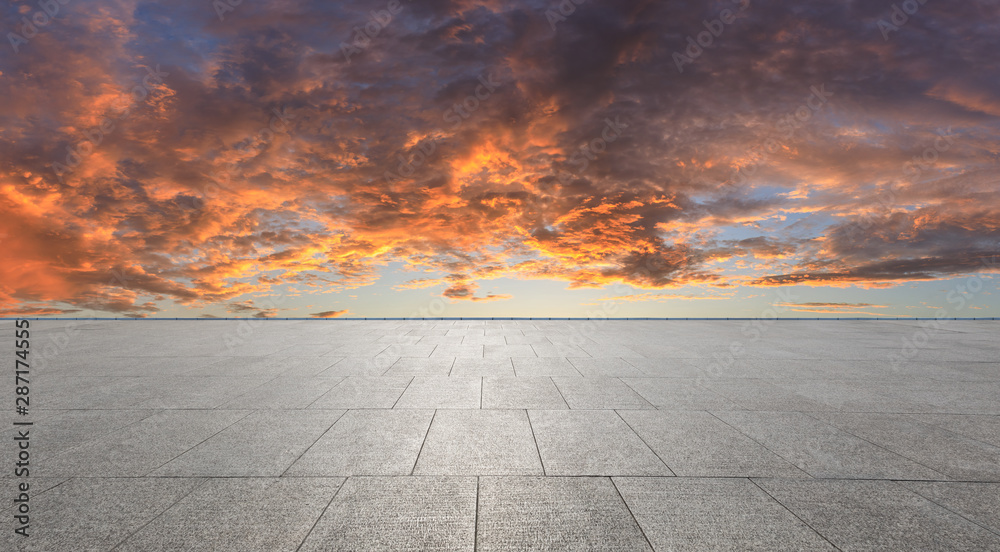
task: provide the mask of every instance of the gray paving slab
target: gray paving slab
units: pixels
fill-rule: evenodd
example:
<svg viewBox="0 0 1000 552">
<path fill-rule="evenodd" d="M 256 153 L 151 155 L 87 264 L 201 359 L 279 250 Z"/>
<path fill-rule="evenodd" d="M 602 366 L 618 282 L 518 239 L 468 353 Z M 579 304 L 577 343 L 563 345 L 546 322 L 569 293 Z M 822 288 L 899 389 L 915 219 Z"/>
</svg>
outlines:
<svg viewBox="0 0 1000 552">
<path fill-rule="evenodd" d="M 925 381 L 911 381 L 899 382 L 898 388 L 893 392 L 905 394 L 908 399 L 919 405 L 920 409 L 908 411 L 915 413 L 972 414 L 1000 415 L 1000 382 L 992 381 Z"/>
<path fill-rule="evenodd" d="M 948 477 L 944 474 L 802 413 L 786 412 L 764 412 L 718 411 L 713 414 L 746 435 L 814 477 L 829 478 L 943 480 Z"/>
<path fill-rule="evenodd" d="M 515 357 L 526 358 L 535 358 L 537 357 L 531 345 L 524 344 L 516 345 L 499 344 L 495 345 L 487 344 L 484 347 L 484 358 L 511 358 Z"/>
<path fill-rule="evenodd" d="M 72 479 L 68 477 L 45 477 L 31 476 L 29 483 L 30 498 L 32 498 L 45 493 Z M 15 508 L 14 498 L 18 496 L 20 492 L 20 484 L 24 481 L 14 481 L 8 480 L 3 483 L 9 485 L 9 489 L 13 493 L 10 500 L 0 504 L 0 513 L 11 513 Z M 9 523 L 11 519 L 4 516 L 4 523 L 0 525 L 0 529 L 7 531 Z M 13 532 L 13 527 L 10 527 L 10 532 Z"/>
<path fill-rule="evenodd" d="M 375 342 L 384 342 L 392 344 L 408 344 L 410 345 L 418 343 L 422 337 L 422 335 L 414 335 L 413 332 L 408 332 L 404 334 L 384 335 L 377 338 Z"/>
<path fill-rule="evenodd" d="M 317 357 L 330 354 L 341 345 L 340 344 L 330 343 L 298 343 L 279 351 L 272 356 L 279 356 L 283 358 L 302 358 Z"/>
<path fill-rule="evenodd" d="M 812 416 L 851 434 L 931 468 L 953 479 L 971 481 L 1000 481 L 1000 448 L 974 440 L 934 426 L 929 426 L 904 415 L 844 413 L 811 413 Z"/>
<path fill-rule="evenodd" d="M 418 343 L 418 344 L 431 345 L 461 345 L 464 336 L 458 335 L 444 335 L 430 334 L 422 337 Z M 442 331 L 447 332 L 447 329 Z"/>
<path fill-rule="evenodd" d="M 646 375 L 643 371 L 620 358 L 566 358 L 584 377 L 640 377 Z"/>
<path fill-rule="evenodd" d="M 521 377 L 550 377 L 557 376 L 580 377 L 581 375 L 577 369 L 565 358 L 531 358 L 523 357 L 521 358 L 512 358 L 516 376 Z"/>
<path fill-rule="evenodd" d="M 140 377 L 116 377 L 36 376 L 32 387 L 33 394 L 37 397 L 38 408 L 42 406 L 49 409 L 64 410 L 80 409 L 84 410 L 95 409 L 124 409 L 135 408 L 137 404 L 147 400 L 155 395 L 156 389 L 148 384 L 150 378 Z"/>
<path fill-rule="evenodd" d="M 49 409 L 40 406 L 32 409 L 30 415 L 31 421 L 37 422 L 52 418 L 74 410 L 58 409 Z M 23 421 L 22 416 L 18 415 L 14 408 L 9 408 L 0 410 L 0 424 L 5 428 L 1 435 L 5 432 L 10 432 L 13 428 L 12 423 L 16 421 Z"/>
<path fill-rule="evenodd" d="M 658 408 L 672 410 L 743 410 L 744 407 L 723 395 L 712 390 L 711 383 L 702 379 L 694 380 L 683 378 L 622 378 L 621 381 L 641 396 L 644 400 Z"/>
<path fill-rule="evenodd" d="M 54 369 L 45 369 L 46 373 L 57 373 L 63 375 L 119 377 L 138 376 L 158 376 L 181 375 L 218 362 L 220 358 L 212 356 L 197 357 L 177 356 L 151 357 L 138 356 L 134 357 L 105 357 L 99 362 L 84 363 L 80 362 L 67 362 L 64 366 Z M 62 357 L 65 360 L 72 357 Z"/>
<path fill-rule="evenodd" d="M 150 398 L 136 403 L 131 407 L 141 409 L 202 409 L 215 408 L 272 380 L 274 376 L 220 377 L 214 376 L 208 377 L 183 376 L 177 377 L 132 378 L 142 385 L 145 392 Z"/>
<path fill-rule="evenodd" d="M 747 339 L 744 321 L 549 321 L 545 320 L 309 321 L 33 321 L 33 339 L 82 327 L 39 363 L 32 386 L 32 527 L 37 530 L 28 550 L 173 550 L 431 550 L 643 550 L 823 550 L 835 546 L 842 550 L 997 550 L 1000 429 L 1000 351 L 996 323 L 954 321 L 902 365 L 890 359 L 920 326 L 908 321 L 770 322 L 759 339 Z M 0 549 L 23 549 L 25 542 L 12 542 L 12 503 L 0 506 Z M 0 439 L 12 440 L 12 411 L 2 411 Z M 18 481 L 8 470 L 0 479 L 11 490 Z M 0 453 L 9 466 L 16 450 L 5 446 Z M 733 343 L 743 348 L 728 358 Z"/>
<path fill-rule="evenodd" d="M 627 346 L 615 344 L 616 338 L 604 343 L 596 344 L 583 343 L 578 345 L 590 356 L 597 358 L 641 358 L 645 356 Z"/>
<path fill-rule="evenodd" d="M 487 409 L 530 409 L 557 410 L 570 408 L 550 377 L 483 377 L 482 408 Z"/>
<path fill-rule="evenodd" d="M 798 517 L 842 550 L 935 550 L 991 551 L 1000 549 L 1000 536 L 932 502 L 894 482 L 886 481 L 844 480 L 835 481 L 762 479 L 755 482 Z"/>
<path fill-rule="evenodd" d="M 499 328 L 486 327 L 484 330 L 486 336 L 497 335 L 506 337 L 511 336 L 524 336 L 523 331 L 514 323 L 515 321 L 508 322 L 504 321 Z"/>
<path fill-rule="evenodd" d="M 587 378 L 575 377 L 554 377 L 552 379 L 570 407 L 574 409 L 652 409 L 656 407 L 619 379 L 615 378 L 591 377 Z"/>
<path fill-rule="evenodd" d="M 906 392 L 904 385 L 898 381 L 887 381 L 876 379 L 864 378 L 841 380 L 808 380 L 772 381 L 773 385 L 786 389 L 798 397 L 797 401 L 810 400 L 819 405 L 826 405 L 813 409 L 829 411 L 905 413 L 928 412 L 928 407 L 910 393 Z"/>
<path fill-rule="evenodd" d="M 428 337 L 437 337 L 446 336 L 448 330 L 444 328 L 414 328 L 406 333 L 405 335 L 417 338 L 418 342 Z"/>
<path fill-rule="evenodd" d="M 240 338 L 234 341 L 227 341 L 221 338 L 218 343 L 210 344 L 197 353 L 210 353 L 220 357 L 242 356 L 251 357 L 262 357 L 281 352 L 289 348 L 286 341 L 281 339 L 265 340 L 250 335 L 244 338 Z M 145 356 L 162 356 L 177 348 L 173 345 L 158 340 L 142 344 L 136 344 L 135 348 L 129 351 L 131 354 Z M 262 332 L 267 331 L 259 325 L 256 329 Z"/>
<path fill-rule="evenodd" d="M 386 377 L 347 377 L 311 403 L 308 408 L 333 409 L 380 408 L 392 408 L 396 403 L 413 378 L 408 376 Z"/>
<path fill-rule="evenodd" d="M 150 410 L 71 410 L 61 411 L 52 416 L 42 418 L 36 417 L 34 426 L 30 428 L 31 436 L 30 452 L 33 461 L 45 463 L 51 458 L 84 444 L 99 440 L 107 435 L 151 416 L 157 412 Z M 17 460 L 18 449 L 14 447 L 3 447 L 0 453 L 5 465 L 13 466 Z M 5 442 L 14 443 L 13 439 L 22 428 L 6 425 L 11 428 L 0 433 L 0 438 Z M 3 477 L 14 477 L 14 470 L 4 470 Z"/>
<path fill-rule="evenodd" d="M 218 377 L 269 376 L 288 375 L 313 376 L 327 369 L 340 359 L 336 358 L 300 357 L 290 357 L 282 355 L 274 355 L 260 358 L 250 357 L 233 357 L 221 359 L 216 358 L 212 364 L 193 368 L 183 373 L 187 376 L 214 376 Z"/>
<path fill-rule="evenodd" d="M 359 342 L 357 343 L 352 343 L 339 346 L 329 353 L 329 355 L 347 357 L 374 357 L 389 348 L 389 343 L 377 342 L 365 343 Z"/>
<path fill-rule="evenodd" d="M 652 549 L 610 480 L 603 477 L 481 477 L 479 492 L 479 512 L 476 551 L 531 550 L 584 550 L 632 552 Z"/>
<path fill-rule="evenodd" d="M 115 550 L 136 552 L 185 550 L 196 551 L 239 550 L 296 551 L 335 494 L 343 480 L 338 478 L 225 478 L 204 480 L 197 488 L 128 538 Z"/>
<path fill-rule="evenodd" d="M 544 358 L 565 358 L 569 357 L 582 358 L 586 358 L 590 356 L 586 351 L 577 345 L 568 343 L 554 343 L 543 337 L 526 337 L 526 339 L 532 339 L 536 340 L 529 343 L 537 357 Z"/>
<path fill-rule="evenodd" d="M 342 382 L 343 378 L 335 378 L 305 377 L 281 375 L 261 385 L 222 404 L 217 407 L 223 409 L 293 409 L 306 408 L 337 385 Z"/>
<path fill-rule="evenodd" d="M 661 411 L 623 410 L 618 413 L 640 437 L 676 475 L 692 477 L 770 477 L 809 478 L 808 474 L 754 440 L 707 412 L 701 411 Z"/>
<path fill-rule="evenodd" d="M 449 552 L 474 551 L 475 545 L 477 498 L 477 479 L 473 477 L 414 477 L 352 477 L 346 481 L 313 528 L 299 550 L 303 552 L 356 551 L 424 551 Z"/>
<path fill-rule="evenodd" d="M 482 400 L 482 377 L 439 377 L 435 376 L 423 377 L 414 377 L 396 404 L 394 408 L 429 408 L 433 409 L 444 408 L 480 408 Z"/>
<path fill-rule="evenodd" d="M 730 380 L 723 380 L 699 381 L 699 386 L 725 398 L 740 409 L 769 411 L 774 409 L 776 405 L 782 405 L 782 410 L 793 411 L 822 411 L 831 409 L 830 404 L 801 395 L 792 390 L 786 389 L 765 379 L 752 379 Z"/>
<path fill-rule="evenodd" d="M 510 334 L 504 335 L 505 343 L 509 345 L 532 345 L 538 357 L 538 349 L 534 345 L 540 345 L 545 346 L 552 345 L 550 341 L 543 335 L 525 335 L 522 329 L 519 334 Z M 561 356 L 568 356 L 566 355 L 558 355 Z"/>
<path fill-rule="evenodd" d="M 734 550 L 767 552 L 778 551 L 836 551 L 835 547 L 748 479 L 652 478 L 616 477 L 613 481 L 645 535 L 656 550 L 689 550 L 726 552 Z"/>
<path fill-rule="evenodd" d="M 400 409 L 365 409 L 349 411 L 303 453 L 286 471 L 284 475 L 297 476 L 407 475 L 412 473 L 425 438 L 434 412 L 430 410 Z"/>
<path fill-rule="evenodd" d="M 170 478 L 78 478 L 67 481 L 44 493 L 40 493 L 31 498 L 29 537 L 25 539 L 13 532 L 13 515 L 4 515 L 3 531 L 0 535 L 0 548 L 11 551 L 16 550 L 45 552 L 79 550 L 111 550 L 134 532 L 139 530 L 193 490 L 200 482 L 196 479 Z"/>
<path fill-rule="evenodd" d="M 502 377 L 511 377 L 515 376 L 511 357 L 501 357 L 499 358 L 460 358 L 456 359 L 450 373 L 445 375 L 455 376 Z"/>
<path fill-rule="evenodd" d="M 226 410 L 169 410 L 156 413 L 140 421 L 71 449 L 39 465 L 36 473 L 41 476 L 134 477 L 145 475 L 247 416 L 252 411 Z"/>
<path fill-rule="evenodd" d="M 438 346 L 430 343 L 420 344 L 407 344 L 393 343 L 385 350 L 381 354 L 385 354 L 407 358 L 428 358 Z"/>
<path fill-rule="evenodd" d="M 608 410 L 581 410 L 577 411 L 533 410 L 528 413 L 545 473 L 550 476 L 575 475 L 674 475 L 669 469 L 616 412 Z"/>
<path fill-rule="evenodd" d="M 465 344 L 443 344 L 437 346 L 431 354 L 430 358 L 483 358 L 483 345 Z"/>
<path fill-rule="evenodd" d="M 543 471 L 531 426 L 525 410 L 439 410 L 435 414 L 415 467 L 413 474 L 420 475 L 542 475 Z"/>
<path fill-rule="evenodd" d="M 710 372 L 706 367 L 704 362 L 697 363 L 687 362 L 688 359 L 668 357 L 663 358 L 657 357 L 632 357 L 624 360 L 629 364 L 641 371 L 640 377 L 665 377 L 670 378 L 674 377 L 693 378 L 708 377 Z"/>
<path fill-rule="evenodd" d="M 930 366 L 939 369 L 927 376 L 933 379 L 949 381 L 1000 381 L 1000 362 L 979 362 L 957 361 L 955 362 L 942 362 L 928 363 Z M 1000 351 L 993 351 L 993 359 L 1000 358 Z"/>
<path fill-rule="evenodd" d="M 325 370 L 317 374 L 317 376 L 324 377 L 374 377 L 381 376 L 400 358 L 397 356 L 384 355 L 375 357 L 359 357 L 355 356 L 342 358 Z"/>
<path fill-rule="evenodd" d="M 1000 484 L 992 483 L 931 482 L 904 481 L 898 483 L 911 491 L 995 533 L 1000 535 L 1000 499 Z"/>
<path fill-rule="evenodd" d="M 150 473 L 154 476 L 188 477 L 192 476 L 247 477 L 279 476 L 344 414 L 344 410 L 296 410 L 274 411 L 261 410 L 256 411 L 183 453 Z"/>
<path fill-rule="evenodd" d="M 477 345 L 490 346 L 494 347 L 507 345 L 505 336 L 501 335 L 492 334 L 490 335 L 464 335 L 461 343 L 464 345 Z"/>
<path fill-rule="evenodd" d="M 389 376 L 448 376 L 450 373 L 455 362 L 455 358 L 424 358 L 402 357 L 386 370 L 384 375 Z"/>
<path fill-rule="evenodd" d="M 1000 416 L 964 414 L 911 414 L 910 417 L 921 422 L 939 427 L 991 445 L 1000 447 Z"/>
</svg>

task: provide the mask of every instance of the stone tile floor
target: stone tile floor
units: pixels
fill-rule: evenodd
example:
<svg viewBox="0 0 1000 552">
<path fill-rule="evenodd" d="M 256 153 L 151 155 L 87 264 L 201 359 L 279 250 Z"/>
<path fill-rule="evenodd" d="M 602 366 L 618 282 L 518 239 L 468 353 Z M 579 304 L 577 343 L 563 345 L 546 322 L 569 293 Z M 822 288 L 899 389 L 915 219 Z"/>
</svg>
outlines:
<svg viewBox="0 0 1000 552">
<path fill-rule="evenodd" d="M 987 321 L 949 321 L 934 329 L 918 321 L 777 321 L 753 326 L 743 321 L 52 321 L 32 322 L 31 416 L 30 467 L 30 538 L 13 534 L 15 432 L 12 407 L 3 413 L 3 550 L 263 550 L 440 550 L 721 550 L 1000 550 L 1000 323 Z M 3 351 L 12 360 L 12 339 Z"/>
</svg>

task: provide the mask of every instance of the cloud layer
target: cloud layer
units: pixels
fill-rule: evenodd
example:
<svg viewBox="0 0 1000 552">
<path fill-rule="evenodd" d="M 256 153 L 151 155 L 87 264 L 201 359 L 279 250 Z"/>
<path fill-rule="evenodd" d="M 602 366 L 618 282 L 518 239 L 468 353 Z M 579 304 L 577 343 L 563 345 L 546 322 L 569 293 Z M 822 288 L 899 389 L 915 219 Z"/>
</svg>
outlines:
<svg viewBox="0 0 1000 552">
<path fill-rule="evenodd" d="M 928 2 L 902 22 L 889 1 L 615 2 L 317 1 L 244 2 L 218 11 L 208 2 L 171 4 L 113 0 L 65 5 L 42 26 L 37 3 L 11 2 L 2 14 L 8 50 L 0 59 L 0 228 L 6 260 L 0 264 L 0 308 L 3 314 L 61 314 L 87 310 L 151 317 L 172 305 L 195 309 L 218 305 L 233 316 L 272 316 L 281 310 L 261 301 L 277 293 L 317 295 L 307 316 L 340 317 L 346 309 L 322 308 L 324 293 L 375 285 L 390 270 L 402 280 L 385 291 L 426 288 L 450 301 L 503 302 L 511 293 L 482 291 L 485 282 L 499 278 L 564 281 L 571 290 L 625 284 L 639 291 L 628 300 L 661 300 L 681 287 L 711 293 L 736 287 L 793 285 L 882 287 L 994 270 L 1000 250 L 1000 59 L 1000 8 L 995 2 Z M 876 305 L 800 305 L 804 310 L 842 312 Z"/>
</svg>

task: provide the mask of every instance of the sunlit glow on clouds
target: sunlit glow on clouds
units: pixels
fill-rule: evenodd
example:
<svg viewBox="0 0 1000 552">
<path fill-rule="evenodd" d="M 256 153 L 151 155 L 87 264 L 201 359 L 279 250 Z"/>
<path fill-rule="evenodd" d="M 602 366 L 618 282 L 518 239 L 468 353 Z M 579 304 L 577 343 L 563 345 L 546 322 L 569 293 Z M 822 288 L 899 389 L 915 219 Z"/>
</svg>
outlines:
<svg viewBox="0 0 1000 552">
<path fill-rule="evenodd" d="M 1000 6 L 990 2 L 928 2 L 886 40 L 877 23 L 890 15 L 893 1 L 754 1 L 679 73 L 674 57 L 732 2 L 587 1 L 564 19 L 546 16 L 559 2 L 405 2 L 374 38 L 349 46 L 384 1 L 245 1 L 219 17 L 211 2 L 158 3 L 119 0 L 60 4 L 60 12 L 23 43 L 11 38 L 39 8 L 32 2 L 11 2 L 3 9 L 4 52 L 0 57 L 0 237 L 0 315 L 269 317 L 442 316 L 757 316 L 771 304 L 795 316 L 998 316 L 996 280 L 1000 250 Z"/>
</svg>

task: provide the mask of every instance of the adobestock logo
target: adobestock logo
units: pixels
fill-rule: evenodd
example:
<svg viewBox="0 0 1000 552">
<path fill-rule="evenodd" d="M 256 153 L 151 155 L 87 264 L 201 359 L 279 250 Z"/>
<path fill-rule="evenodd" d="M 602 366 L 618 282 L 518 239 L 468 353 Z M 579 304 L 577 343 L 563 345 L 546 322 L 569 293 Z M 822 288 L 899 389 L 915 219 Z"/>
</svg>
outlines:
<svg viewBox="0 0 1000 552">
<path fill-rule="evenodd" d="M 945 129 L 937 129 L 936 134 L 938 135 L 932 146 L 928 146 L 918 155 L 913 156 L 912 160 L 903 165 L 907 175 L 916 178 L 924 171 L 929 169 L 938 161 L 940 154 L 949 151 L 955 140 L 951 127 Z"/>
<path fill-rule="evenodd" d="M 705 48 L 713 47 L 717 38 L 721 37 L 727 26 L 733 24 L 737 18 L 737 14 L 747 10 L 750 6 L 750 0 L 732 0 L 739 5 L 736 11 L 727 8 L 720 11 L 718 18 L 711 20 L 703 20 L 703 25 L 706 30 L 699 32 L 696 37 L 688 36 L 687 41 L 688 45 L 683 53 L 675 51 L 672 56 L 679 73 L 684 73 L 684 64 L 691 64 L 703 54 Z"/>
<path fill-rule="evenodd" d="M 52 22 L 59 13 L 61 5 L 67 5 L 70 0 L 40 0 L 36 3 L 42 10 L 34 13 L 29 20 L 28 16 L 22 16 L 21 23 L 20 32 L 8 32 L 7 37 L 15 54 L 20 52 L 20 47 L 29 43 L 30 40 L 38 35 L 41 28 L 45 27 Z"/>
<path fill-rule="evenodd" d="M 215 11 L 220 22 L 224 22 L 226 13 L 235 11 L 235 9 L 243 3 L 243 0 L 213 0 L 212 6 Z"/>
<path fill-rule="evenodd" d="M 606 151 L 608 144 L 615 142 L 630 125 L 622 121 L 616 116 L 614 122 L 609 118 L 605 118 L 605 126 L 600 136 L 596 137 L 589 142 L 580 147 L 578 151 L 570 158 L 569 163 L 576 167 L 579 172 L 583 172 L 588 168 L 590 161 L 596 160 L 598 155 Z"/>
<path fill-rule="evenodd" d="M 451 124 L 453 128 L 458 128 L 464 120 L 469 118 L 471 114 L 478 110 L 481 102 L 489 99 L 501 83 L 494 81 L 492 73 L 485 76 L 480 75 L 478 79 L 480 83 L 475 89 L 474 94 L 467 96 L 461 103 L 457 103 L 443 113 L 443 120 Z"/>
<path fill-rule="evenodd" d="M 890 33 L 900 31 L 901 27 L 907 24 L 910 20 L 910 16 L 915 15 L 928 0 L 905 0 L 901 6 L 893 3 L 888 19 L 880 19 L 877 24 L 885 42 L 890 39 Z"/>
<path fill-rule="evenodd" d="M 351 43 L 341 43 L 340 48 L 345 60 L 350 64 L 351 56 L 359 54 L 366 50 L 372 42 L 392 21 L 395 16 L 403 10 L 399 0 L 390 0 L 387 4 L 385 9 L 377 11 L 373 10 L 369 13 L 369 19 L 363 27 L 353 26 L 354 35 Z"/>
<path fill-rule="evenodd" d="M 553 32 L 555 32 L 557 24 L 567 20 L 567 18 L 575 13 L 578 7 L 588 0 L 562 0 L 559 4 L 552 8 L 548 9 L 545 13 L 546 18 Z"/>
</svg>

